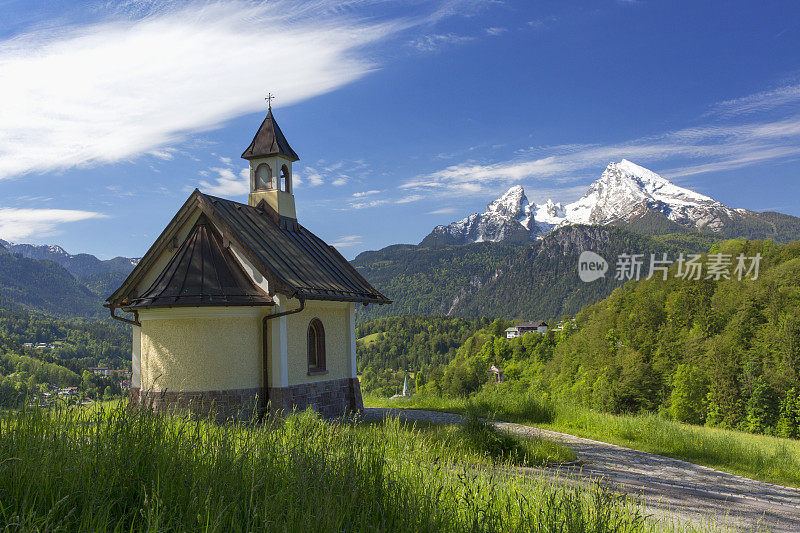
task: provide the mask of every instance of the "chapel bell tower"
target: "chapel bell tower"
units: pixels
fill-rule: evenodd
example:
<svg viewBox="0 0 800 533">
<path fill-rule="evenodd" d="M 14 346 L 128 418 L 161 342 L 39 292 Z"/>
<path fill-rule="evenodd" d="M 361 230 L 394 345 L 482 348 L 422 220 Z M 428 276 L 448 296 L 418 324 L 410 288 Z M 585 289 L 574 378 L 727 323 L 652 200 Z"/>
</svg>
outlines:
<svg viewBox="0 0 800 533">
<path fill-rule="evenodd" d="M 250 167 L 250 190 L 248 202 L 250 206 L 256 206 L 264 199 L 280 216 L 296 219 L 295 202 L 293 193 L 292 172 L 292 163 L 300 159 L 288 143 L 273 116 L 270 104 L 266 117 L 252 141 L 241 157 L 249 161 Z"/>
</svg>

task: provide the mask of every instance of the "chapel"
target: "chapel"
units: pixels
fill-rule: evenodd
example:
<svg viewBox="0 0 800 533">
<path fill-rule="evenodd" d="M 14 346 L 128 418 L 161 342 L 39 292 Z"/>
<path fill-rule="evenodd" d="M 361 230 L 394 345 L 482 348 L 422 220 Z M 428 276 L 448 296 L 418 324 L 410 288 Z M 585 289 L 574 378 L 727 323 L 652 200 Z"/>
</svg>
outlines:
<svg viewBox="0 0 800 533">
<path fill-rule="evenodd" d="M 300 224 L 296 212 L 291 167 L 299 158 L 276 123 L 270 106 L 265 119 L 241 157 L 249 162 L 249 198 L 247 204 L 212 196 L 195 189 L 121 286 L 105 302 L 113 317 L 133 325 L 131 401 L 157 408 L 175 406 L 203 414 L 213 410 L 218 417 L 246 418 L 269 409 L 276 412 L 313 408 L 325 416 L 336 416 L 363 408 L 356 364 L 355 306 L 390 303 L 335 249 Z M 134 318 L 117 315 L 120 309 Z"/>
</svg>

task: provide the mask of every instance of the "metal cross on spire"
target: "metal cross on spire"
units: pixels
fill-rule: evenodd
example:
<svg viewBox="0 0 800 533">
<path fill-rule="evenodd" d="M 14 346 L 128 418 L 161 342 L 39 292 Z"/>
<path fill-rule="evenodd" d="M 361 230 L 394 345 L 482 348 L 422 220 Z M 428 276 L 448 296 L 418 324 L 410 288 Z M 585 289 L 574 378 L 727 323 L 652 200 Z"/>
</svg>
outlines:
<svg viewBox="0 0 800 533">
<path fill-rule="evenodd" d="M 275 98 L 270 92 L 266 98 L 265 96 L 265 99 L 268 103 L 268 110 L 272 111 L 271 110 L 271 100 Z"/>
</svg>

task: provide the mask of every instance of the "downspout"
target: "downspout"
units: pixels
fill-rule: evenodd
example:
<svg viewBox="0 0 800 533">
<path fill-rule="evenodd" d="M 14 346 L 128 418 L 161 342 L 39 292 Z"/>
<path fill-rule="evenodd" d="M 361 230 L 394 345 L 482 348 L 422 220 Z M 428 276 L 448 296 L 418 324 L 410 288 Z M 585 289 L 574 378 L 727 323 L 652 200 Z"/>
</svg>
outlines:
<svg viewBox="0 0 800 533">
<path fill-rule="evenodd" d="M 113 306 L 109 307 L 111 318 L 116 320 L 132 325 L 141 327 L 141 324 L 139 320 L 138 311 L 134 310 L 133 312 L 134 316 L 134 321 L 120 316 L 115 315 L 115 311 L 117 308 Z"/>
<path fill-rule="evenodd" d="M 303 311 L 305 306 L 305 298 L 299 298 L 300 304 L 299 308 L 274 314 L 266 315 L 263 319 L 262 324 L 263 338 L 264 336 L 263 343 L 264 347 L 263 352 L 263 363 L 264 367 L 263 386 L 263 396 L 267 401 L 269 397 L 268 392 L 269 383 L 268 376 L 269 363 L 268 358 L 267 325 L 267 321 L 277 318 L 283 317 Z M 262 413 L 261 420 L 266 412 L 266 403 L 265 405 L 265 411 Z"/>
</svg>

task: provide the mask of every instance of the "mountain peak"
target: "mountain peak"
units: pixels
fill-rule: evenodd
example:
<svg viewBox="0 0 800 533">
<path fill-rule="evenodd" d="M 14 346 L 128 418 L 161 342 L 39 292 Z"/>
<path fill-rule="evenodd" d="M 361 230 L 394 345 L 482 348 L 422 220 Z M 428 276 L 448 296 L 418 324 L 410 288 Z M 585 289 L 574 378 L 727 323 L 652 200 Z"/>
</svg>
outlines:
<svg viewBox="0 0 800 533">
<path fill-rule="evenodd" d="M 652 171 L 646 168 L 636 164 L 627 159 L 623 159 L 618 163 L 610 163 L 607 168 L 612 166 L 634 176 L 654 181 L 669 181 Z"/>
<path fill-rule="evenodd" d="M 490 203 L 483 214 L 476 213 L 462 220 L 446 226 L 439 226 L 422 242 L 426 244 L 442 242 L 449 244 L 506 240 L 510 238 L 518 239 L 524 236 L 531 240 L 559 226 L 579 224 L 604 225 L 622 222 L 627 223 L 647 213 L 654 213 L 670 221 L 691 229 L 707 229 L 719 231 L 734 218 L 740 215 L 737 211 L 707 196 L 676 185 L 658 174 L 627 159 L 616 162 L 610 162 L 597 180 L 590 184 L 587 191 L 578 201 L 565 205 L 548 200 L 542 205 L 530 204 L 521 185 L 512 186 L 502 196 Z"/>
<path fill-rule="evenodd" d="M 502 196 L 487 205 L 486 213 L 495 213 L 509 217 L 516 218 L 524 214 L 525 207 L 529 204 L 522 185 L 515 185 L 507 190 Z"/>
</svg>

